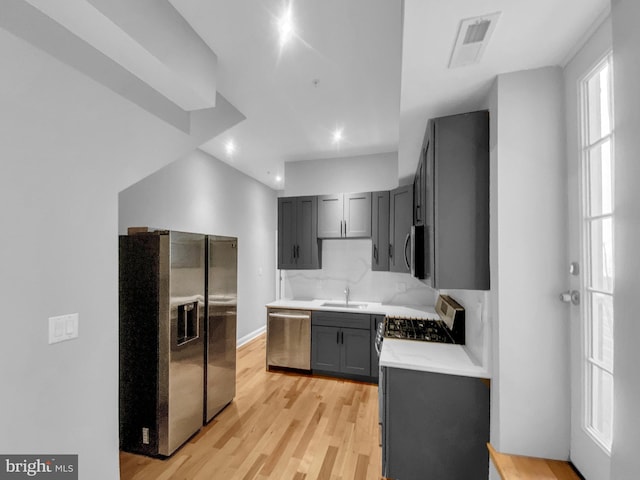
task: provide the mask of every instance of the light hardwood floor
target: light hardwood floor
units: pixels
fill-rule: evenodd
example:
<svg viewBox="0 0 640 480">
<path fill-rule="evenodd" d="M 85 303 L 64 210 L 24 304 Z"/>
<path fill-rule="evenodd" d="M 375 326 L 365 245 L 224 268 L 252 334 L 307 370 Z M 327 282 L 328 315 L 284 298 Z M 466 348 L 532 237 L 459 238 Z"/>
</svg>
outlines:
<svg viewBox="0 0 640 480">
<path fill-rule="evenodd" d="M 496 451 L 489 442 L 487 446 L 491 456 L 491 459 L 503 480 L 518 480 L 525 479 L 548 480 L 580 480 L 584 479 L 573 469 L 569 462 L 515 455 L 505 454 Z"/>
<path fill-rule="evenodd" d="M 277 479 L 282 480 L 359 480 L 380 479 L 381 463 L 378 441 L 378 418 L 377 385 L 287 373 L 266 372 L 265 367 L 265 335 L 238 349 L 237 392 L 235 400 L 209 424 L 166 461 L 121 452 L 121 480 L 164 480 L 173 479 L 196 480 L 251 480 Z"/>
</svg>

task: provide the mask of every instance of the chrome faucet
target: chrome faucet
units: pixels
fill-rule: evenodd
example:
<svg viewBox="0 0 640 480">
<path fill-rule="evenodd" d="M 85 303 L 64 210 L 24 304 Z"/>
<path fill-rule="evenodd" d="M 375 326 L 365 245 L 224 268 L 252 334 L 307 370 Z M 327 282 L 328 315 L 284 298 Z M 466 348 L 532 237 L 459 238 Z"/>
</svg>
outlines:
<svg viewBox="0 0 640 480">
<path fill-rule="evenodd" d="M 344 291 L 345 297 L 345 305 L 348 306 L 349 304 L 350 289 L 347 285 Z"/>
</svg>

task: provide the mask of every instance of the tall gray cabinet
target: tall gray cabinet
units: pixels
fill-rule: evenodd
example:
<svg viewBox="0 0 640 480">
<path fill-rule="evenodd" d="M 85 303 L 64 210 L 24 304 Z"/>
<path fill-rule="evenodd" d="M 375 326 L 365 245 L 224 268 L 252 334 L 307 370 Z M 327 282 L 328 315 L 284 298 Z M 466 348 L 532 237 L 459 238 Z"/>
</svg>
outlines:
<svg viewBox="0 0 640 480">
<path fill-rule="evenodd" d="M 422 226 L 424 231 L 421 255 L 424 259 L 423 278 L 428 285 L 437 289 L 490 290 L 489 252 L 489 111 L 479 111 L 429 120 L 414 185 L 422 190 L 415 198 L 413 217 L 416 225 Z"/>
</svg>

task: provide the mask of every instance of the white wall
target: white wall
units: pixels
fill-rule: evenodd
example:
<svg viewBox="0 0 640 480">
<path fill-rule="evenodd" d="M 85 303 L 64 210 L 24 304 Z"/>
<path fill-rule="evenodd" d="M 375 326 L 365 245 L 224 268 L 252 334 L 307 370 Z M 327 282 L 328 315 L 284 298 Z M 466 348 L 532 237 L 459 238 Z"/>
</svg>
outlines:
<svg viewBox="0 0 640 480">
<path fill-rule="evenodd" d="M 490 329 L 488 342 L 490 350 L 488 354 L 491 374 L 490 430 L 490 440 L 494 447 L 498 447 L 500 443 L 500 397 L 499 393 L 502 386 L 500 371 L 499 354 L 497 346 L 499 344 L 497 318 L 495 311 L 498 303 L 498 293 L 500 289 L 500 279 L 496 272 L 498 272 L 498 258 L 499 248 L 497 207 L 498 191 L 498 155 L 497 150 L 499 134 L 498 127 L 498 121 L 500 114 L 498 110 L 498 87 L 496 78 L 485 101 L 485 108 L 489 110 L 489 118 L 490 124 L 489 128 L 490 138 L 489 142 L 490 158 L 490 255 L 491 289 L 488 296 L 488 303 L 485 308 L 489 319 Z M 490 462 L 490 480 L 497 480 L 501 478 L 492 462 Z"/>
<path fill-rule="evenodd" d="M 118 443 L 118 275 L 118 191 L 194 148 L 204 140 L 188 136 L 92 80 L 0 29 L 0 222 L 2 229 L 0 256 L 0 279 L 2 343 L 0 350 L 0 453 L 78 453 L 81 479 L 112 480 L 119 477 Z M 79 339 L 48 346 L 48 316 L 79 312 Z"/>
<path fill-rule="evenodd" d="M 494 352 L 492 400 L 492 443 L 502 452 L 567 460 L 569 451 L 569 412 L 568 333 L 565 306 L 556 299 L 565 286 L 566 261 L 564 243 L 557 240 L 564 238 L 566 213 L 565 190 L 564 131 L 562 71 L 558 66 L 500 75 L 496 83 L 495 102 L 498 114 L 492 121 L 496 138 L 492 139 L 492 234 L 491 238 L 494 323 Z"/>
<path fill-rule="evenodd" d="M 292 162 L 285 162 L 284 196 L 317 195 L 339 193 L 375 191 L 389 190 L 398 186 L 398 157 L 397 152 L 328 159 Z"/>
<path fill-rule="evenodd" d="M 125 234 L 128 226 L 146 226 L 209 234 L 238 237 L 238 338 L 246 337 L 265 325 L 265 304 L 275 300 L 275 240 L 277 207 L 276 192 L 200 150 L 196 150 L 123 191 L 119 194 L 119 227 L 121 234 Z"/>
<path fill-rule="evenodd" d="M 640 413 L 640 375 L 637 370 L 640 363 L 640 323 L 639 319 L 640 305 L 639 285 L 640 257 L 638 250 L 640 235 L 640 189 L 638 185 L 640 178 L 640 90 L 637 85 L 640 78 L 640 57 L 638 50 L 640 43 L 640 30 L 637 26 L 640 19 L 640 3 L 636 0 L 614 0 L 612 6 L 614 69 L 615 135 L 615 251 L 615 352 L 614 375 L 615 400 L 614 421 L 614 436 L 612 452 L 612 480 L 630 480 L 638 478 L 640 470 Z"/>
</svg>

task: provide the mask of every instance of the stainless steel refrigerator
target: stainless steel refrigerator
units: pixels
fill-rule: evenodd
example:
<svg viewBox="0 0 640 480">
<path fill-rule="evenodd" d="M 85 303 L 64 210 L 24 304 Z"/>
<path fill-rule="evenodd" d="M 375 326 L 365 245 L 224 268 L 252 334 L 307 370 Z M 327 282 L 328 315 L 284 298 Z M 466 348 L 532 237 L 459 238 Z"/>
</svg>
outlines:
<svg viewBox="0 0 640 480">
<path fill-rule="evenodd" d="M 208 272 L 207 276 L 208 306 L 207 339 L 206 360 L 205 423 L 209 421 L 234 399 L 236 388 L 236 346 L 237 292 L 237 238 L 214 236 L 208 236 Z"/>
<path fill-rule="evenodd" d="M 120 443 L 122 450 L 154 456 L 169 456 L 200 429 L 209 412 L 209 400 L 215 399 L 219 407 L 213 416 L 232 400 L 235 394 L 236 292 L 237 241 L 225 237 L 225 254 L 216 254 L 221 237 L 172 231 L 155 231 L 120 237 L 119 297 L 120 301 Z M 225 302 L 224 327 L 219 327 L 220 309 L 215 300 L 221 298 Z M 218 293 L 220 284 L 224 286 L 224 294 Z M 222 261 L 217 257 L 231 255 Z"/>
</svg>

